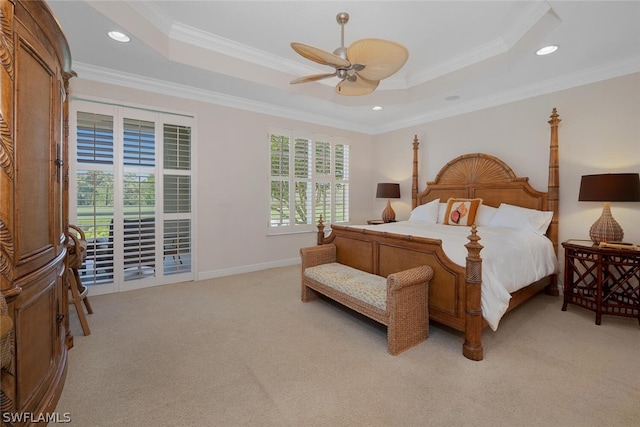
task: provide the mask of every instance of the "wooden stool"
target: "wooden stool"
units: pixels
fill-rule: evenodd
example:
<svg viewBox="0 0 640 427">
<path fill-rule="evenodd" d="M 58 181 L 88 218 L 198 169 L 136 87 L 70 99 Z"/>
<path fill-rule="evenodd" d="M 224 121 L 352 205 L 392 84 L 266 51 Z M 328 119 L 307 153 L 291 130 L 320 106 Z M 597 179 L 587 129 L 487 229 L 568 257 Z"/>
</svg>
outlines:
<svg viewBox="0 0 640 427">
<path fill-rule="evenodd" d="M 78 269 L 82 268 L 87 252 L 87 242 L 84 233 L 79 227 L 70 224 L 69 228 L 75 231 L 67 232 L 70 240 L 67 246 L 68 254 L 67 266 L 70 271 L 69 279 L 69 286 L 72 297 L 70 303 L 74 304 L 85 336 L 90 334 L 90 329 L 82 305 L 84 301 L 88 314 L 92 314 L 93 311 L 88 298 L 88 287 L 82 285 Z M 78 238 L 77 234 L 81 235 Z"/>
</svg>

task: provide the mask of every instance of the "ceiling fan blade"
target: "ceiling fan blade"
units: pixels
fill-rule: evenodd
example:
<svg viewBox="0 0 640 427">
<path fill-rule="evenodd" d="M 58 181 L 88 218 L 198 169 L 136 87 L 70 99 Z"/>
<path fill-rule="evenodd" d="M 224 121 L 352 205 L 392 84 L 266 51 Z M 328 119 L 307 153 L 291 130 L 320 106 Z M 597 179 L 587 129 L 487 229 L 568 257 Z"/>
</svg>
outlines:
<svg viewBox="0 0 640 427">
<path fill-rule="evenodd" d="M 311 82 L 327 78 L 333 77 L 337 76 L 336 75 L 335 71 L 334 73 L 318 74 L 301 77 L 291 81 L 290 84 L 295 84 Z"/>
<path fill-rule="evenodd" d="M 352 63 L 363 64 L 365 65 L 364 69 L 358 71 L 358 74 L 368 80 L 375 81 L 379 81 L 390 76 L 399 70 L 405 63 L 409 56 L 408 50 L 403 46 L 395 42 L 381 39 L 369 38 L 357 41 L 350 45 L 347 51 L 347 56 Z"/>
<path fill-rule="evenodd" d="M 354 96 L 364 95 L 372 92 L 376 89 L 379 84 L 379 81 L 371 81 L 364 78 L 358 75 L 358 78 L 354 81 L 350 81 L 347 79 L 342 80 L 336 87 L 336 92 L 341 95 Z"/>
<path fill-rule="evenodd" d="M 291 47 L 300 55 L 312 61 L 325 65 L 329 65 L 338 68 L 347 68 L 350 66 L 350 62 L 344 59 L 339 56 L 321 49 L 303 44 L 302 43 L 292 42 Z"/>
</svg>

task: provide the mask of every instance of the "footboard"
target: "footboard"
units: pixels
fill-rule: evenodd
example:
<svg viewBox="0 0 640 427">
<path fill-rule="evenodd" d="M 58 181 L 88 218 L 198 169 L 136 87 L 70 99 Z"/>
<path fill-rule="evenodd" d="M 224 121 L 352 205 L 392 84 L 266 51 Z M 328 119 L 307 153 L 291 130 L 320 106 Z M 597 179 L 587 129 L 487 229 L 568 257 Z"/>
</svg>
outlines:
<svg viewBox="0 0 640 427">
<path fill-rule="evenodd" d="M 481 360 L 483 356 L 481 341 L 481 333 L 486 323 L 482 317 L 481 302 L 481 260 L 479 253 L 482 247 L 478 242 L 479 238 L 473 226 L 467 247 L 469 254 L 466 268 L 453 263 L 445 254 L 440 240 L 382 232 L 373 230 L 336 225 L 332 225 L 332 230 L 328 237 L 324 236 L 323 223 L 318 224 L 318 244 L 334 243 L 336 250 L 336 262 L 384 277 L 395 273 L 422 265 L 429 265 L 435 271 L 429 287 L 429 316 L 432 320 L 465 333 L 464 355 L 473 360 Z"/>
</svg>

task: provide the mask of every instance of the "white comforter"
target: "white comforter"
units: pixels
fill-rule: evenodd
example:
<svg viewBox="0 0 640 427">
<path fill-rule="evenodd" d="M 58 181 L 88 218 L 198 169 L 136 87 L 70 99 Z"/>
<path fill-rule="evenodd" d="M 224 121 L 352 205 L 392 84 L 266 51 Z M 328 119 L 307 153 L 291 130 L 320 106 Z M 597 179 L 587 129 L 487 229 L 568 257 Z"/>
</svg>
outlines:
<svg viewBox="0 0 640 427">
<path fill-rule="evenodd" d="M 501 227 L 486 227 L 478 226 L 477 231 L 483 248 L 480 254 L 482 261 L 482 286 L 481 299 L 483 316 L 495 332 L 500 320 L 508 308 L 510 293 L 558 271 L 558 262 L 552 245 L 548 238 L 533 232 Z M 470 227 L 403 221 L 400 222 L 368 226 L 352 226 L 393 233 L 440 239 L 444 251 L 453 262 L 461 266 L 466 266 L 467 249 L 463 246 L 469 242 L 467 238 L 470 234 Z"/>
</svg>

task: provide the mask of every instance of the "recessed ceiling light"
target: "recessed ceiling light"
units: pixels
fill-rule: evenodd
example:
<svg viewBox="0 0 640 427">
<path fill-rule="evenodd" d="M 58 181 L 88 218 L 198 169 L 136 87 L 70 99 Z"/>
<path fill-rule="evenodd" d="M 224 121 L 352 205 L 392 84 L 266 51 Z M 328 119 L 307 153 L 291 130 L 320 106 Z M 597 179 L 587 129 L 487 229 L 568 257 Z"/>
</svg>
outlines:
<svg viewBox="0 0 640 427">
<path fill-rule="evenodd" d="M 550 54 L 558 50 L 558 46 L 556 45 L 548 45 L 550 46 L 546 46 L 540 49 L 535 53 L 540 56 L 541 56 Z"/>
<path fill-rule="evenodd" d="M 112 39 L 116 41 L 125 43 L 131 41 L 130 37 L 123 33 L 118 31 L 108 31 L 108 36 Z"/>
<path fill-rule="evenodd" d="M 383 107 L 381 106 L 376 106 L 372 107 L 372 110 L 377 111 L 379 111 L 383 109 Z"/>
</svg>

